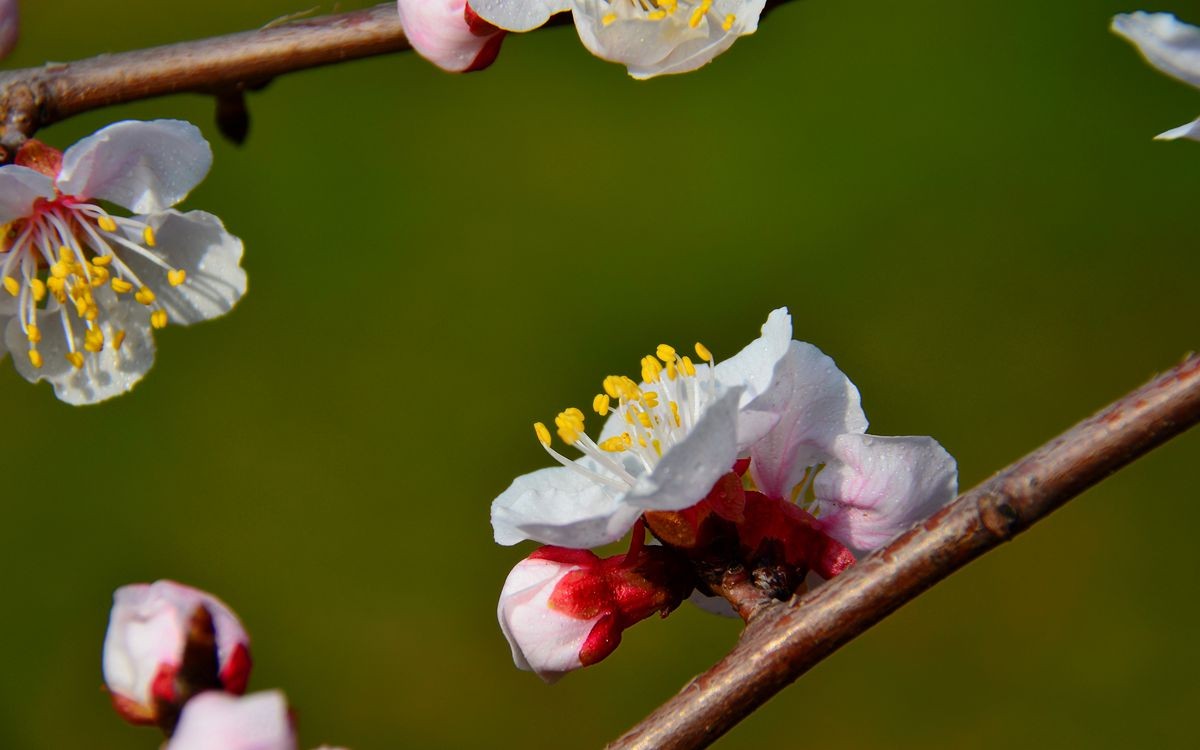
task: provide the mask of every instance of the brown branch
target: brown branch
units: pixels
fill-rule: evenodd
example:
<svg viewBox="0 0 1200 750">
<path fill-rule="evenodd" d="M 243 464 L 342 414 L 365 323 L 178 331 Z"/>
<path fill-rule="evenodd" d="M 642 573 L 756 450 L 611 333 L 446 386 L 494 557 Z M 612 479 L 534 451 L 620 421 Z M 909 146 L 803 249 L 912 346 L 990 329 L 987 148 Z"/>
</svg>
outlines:
<svg viewBox="0 0 1200 750">
<path fill-rule="evenodd" d="M 913 598 L 975 558 L 1015 536 L 1097 482 L 1200 421 L 1200 356 L 1194 356 L 983 482 L 931 518 L 813 592 L 788 602 L 768 606 L 745 630 L 738 644 L 727 656 L 610 746 L 610 750 L 675 750 L 706 747 L 807 670 Z"/>
<path fill-rule="evenodd" d="M 0 145 L 10 153 L 40 128 L 90 110 L 141 99 L 186 92 L 216 94 L 253 89 L 284 73 L 409 49 L 394 2 L 363 10 L 300 20 L 258 30 L 128 52 L 100 56 L 73 63 L 50 63 L 40 67 L 0 72 Z"/>
</svg>

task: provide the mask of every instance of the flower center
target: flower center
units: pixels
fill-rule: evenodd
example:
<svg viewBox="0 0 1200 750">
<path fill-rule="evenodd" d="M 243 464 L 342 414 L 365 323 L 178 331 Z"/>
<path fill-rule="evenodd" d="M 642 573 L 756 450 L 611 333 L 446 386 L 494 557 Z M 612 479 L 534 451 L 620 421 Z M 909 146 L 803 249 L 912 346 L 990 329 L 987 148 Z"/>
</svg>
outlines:
<svg viewBox="0 0 1200 750">
<path fill-rule="evenodd" d="M 119 351 L 125 338 L 124 330 L 114 330 L 108 342 L 97 322 L 103 312 L 95 294 L 106 285 L 117 297 L 131 293 L 135 301 L 149 308 L 151 326 L 162 329 L 168 322 L 168 313 L 156 299 L 156 295 L 123 258 L 142 258 L 161 269 L 170 286 L 183 284 L 187 272 L 170 266 L 154 251 L 156 240 L 152 227 L 136 219 L 110 216 L 101 207 L 64 195 L 52 201 L 38 200 L 30 217 L 17 220 L 4 227 L 0 252 L 0 278 L 6 291 L 17 300 L 17 318 L 29 343 L 28 357 L 33 367 L 40 368 L 44 361 L 37 347 L 43 336 L 37 324 L 37 312 L 56 302 L 67 345 L 66 359 L 77 369 L 84 366 L 86 354 L 98 354 L 106 345 L 113 351 Z M 72 323 L 72 316 L 82 323 L 84 333 L 80 340 Z"/>
<path fill-rule="evenodd" d="M 626 430 L 597 444 L 585 433 L 585 413 L 573 407 L 560 412 L 554 420 L 558 437 L 594 460 L 603 472 L 590 470 L 566 458 L 551 448 L 551 433 L 544 423 L 535 423 L 534 428 L 539 441 L 550 455 L 561 464 L 595 480 L 621 491 L 631 488 L 636 480 L 628 465 L 617 458 L 618 454 L 633 458 L 633 468 L 639 465 L 647 472 L 651 472 L 667 451 L 684 439 L 700 418 L 706 405 L 716 397 L 717 386 L 713 369 L 713 356 L 704 345 L 697 343 L 694 350 L 702 363 L 698 368 L 689 356 L 679 354 L 675 348 L 666 344 L 659 345 L 654 353 L 641 359 L 641 385 L 624 375 L 608 375 L 602 382 L 603 392 L 593 397 L 592 408 L 600 416 L 605 417 L 614 412 L 624 419 Z"/>
<path fill-rule="evenodd" d="M 599 0 L 610 10 L 601 17 L 602 25 L 606 27 L 620 20 L 651 21 L 668 20 L 677 23 L 684 21 L 690 29 L 698 29 L 713 6 L 713 0 Z M 720 25 L 724 31 L 729 31 L 737 20 L 735 14 L 727 14 Z"/>
</svg>

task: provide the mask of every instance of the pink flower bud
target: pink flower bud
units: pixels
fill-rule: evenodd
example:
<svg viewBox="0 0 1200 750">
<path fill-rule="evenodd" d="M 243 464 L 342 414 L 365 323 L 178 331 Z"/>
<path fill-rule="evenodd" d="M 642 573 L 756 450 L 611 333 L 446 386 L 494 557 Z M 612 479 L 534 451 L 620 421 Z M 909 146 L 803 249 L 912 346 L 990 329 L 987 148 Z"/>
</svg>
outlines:
<svg viewBox="0 0 1200 750">
<path fill-rule="evenodd" d="M 176 731 L 164 750 L 297 750 L 297 741 L 285 697 L 280 691 L 267 691 L 240 697 L 217 691 L 200 693 L 186 703 Z"/>
<path fill-rule="evenodd" d="M 496 59 L 505 33 L 476 15 L 465 0 L 398 0 L 398 11 L 409 42 L 419 54 L 445 70 L 452 72 L 469 72 L 485 69 Z"/>
<path fill-rule="evenodd" d="M 103 673 L 115 708 L 122 717 L 133 723 L 155 723 L 177 710 L 180 703 L 199 690 L 219 688 L 238 695 L 245 691 L 251 665 L 248 635 L 235 614 L 222 602 L 210 594 L 172 581 L 161 580 L 151 584 L 132 584 L 116 590 L 103 650 Z M 181 671 L 187 656 L 187 669 Z"/>
<path fill-rule="evenodd" d="M 626 555 L 603 559 L 588 551 L 545 546 L 513 568 L 502 590 L 497 612 L 500 625 L 511 646 L 516 667 L 536 672 L 546 682 L 554 682 L 568 672 L 603 660 L 619 645 L 624 629 L 656 612 L 667 613 L 674 609 L 692 590 L 691 574 L 686 562 L 672 551 L 662 547 L 643 548 Z"/>
</svg>

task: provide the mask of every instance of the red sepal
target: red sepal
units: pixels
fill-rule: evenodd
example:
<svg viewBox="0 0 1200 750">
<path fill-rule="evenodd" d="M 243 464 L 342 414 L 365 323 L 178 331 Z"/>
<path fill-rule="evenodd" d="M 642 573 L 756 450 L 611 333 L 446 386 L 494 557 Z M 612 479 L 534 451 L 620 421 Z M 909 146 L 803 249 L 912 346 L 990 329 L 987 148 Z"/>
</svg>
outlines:
<svg viewBox="0 0 1200 750">
<path fill-rule="evenodd" d="M 249 651 L 244 644 L 239 643 L 235 647 L 220 672 L 219 677 L 223 686 L 226 691 L 236 695 L 242 695 L 246 689 L 252 665 L 252 661 Z"/>
<path fill-rule="evenodd" d="M 645 514 L 647 524 L 658 538 L 666 544 L 682 549 L 693 550 L 707 545 L 717 536 L 727 533 L 727 529 L 715 521 L 720 518 L 733 523 L 739 523 L 743 520 L 746 494 L 738 475 L 732 472 L 721 476 L 707 496 L 694 505 L 681 511 L 650 511 Z"/>
<path fill-rule="evenodd" d="M 793 503 L 771 497 L 750 490 L 746 494 L 745 521 L 738 530 L 743 553 L 749 561 L 763 555 L 776 556 L 781 549 L 784 563 L 795 567 L 809 569 L 828 579 L 838 574 L 854 563 L 855 558 L 849 550 L 820 530 L 814 517 Z"/>
<path fill-rule="evenodd" d="M 62 159 L 62 152 L 36 139 L 28 139 L 18 150 L 14 158 L 13 163 L 39 172 L 53 179 L 57 178 L 61 169 Z"/>
</svg>

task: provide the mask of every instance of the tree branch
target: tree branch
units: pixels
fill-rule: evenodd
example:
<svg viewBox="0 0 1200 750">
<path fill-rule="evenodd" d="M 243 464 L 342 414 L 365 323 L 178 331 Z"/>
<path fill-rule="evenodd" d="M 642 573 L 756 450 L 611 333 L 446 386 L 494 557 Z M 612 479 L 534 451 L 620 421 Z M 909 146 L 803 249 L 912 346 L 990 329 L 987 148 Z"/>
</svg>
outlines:
<svg viewBox="0 0 1200 750">
<path fill-rule="evenodd" d="M 73 63 L 49 63 L 43 66 L 0 73 L 0 145 L 10 154 L 39 129 L 89 110 L 152 97 L 187 92 L 219 95 L 259 87 L 273 78 L 289 72 L 409 49 L 394 2 L 363 10 L 296 21 L 257 30 L 129 52 L 104 55 Z"/>
<path fill-rule="evenodd" d="M 612 750 L 679 750 L 706 747 L 807 670 L 913 598 L 980 555 L 999 546 L 1102 479 L 1200 421 L 1200 355 L 1195 355 L 967 492 L 937 514 L 811 593 L 787 602 L 771 604 L 757 614 L 731 653 L 631 730 L 608 746 Z"/>
</svg>

